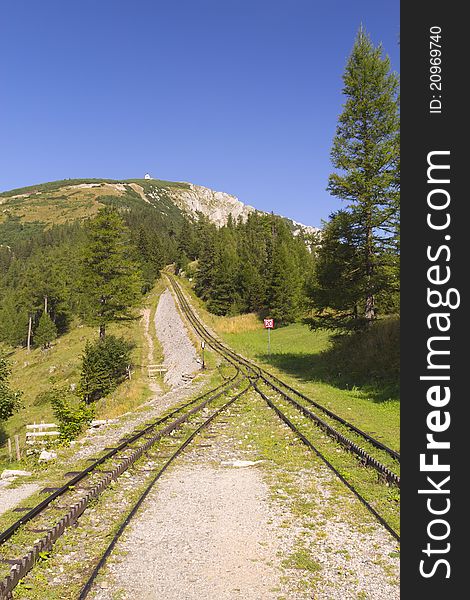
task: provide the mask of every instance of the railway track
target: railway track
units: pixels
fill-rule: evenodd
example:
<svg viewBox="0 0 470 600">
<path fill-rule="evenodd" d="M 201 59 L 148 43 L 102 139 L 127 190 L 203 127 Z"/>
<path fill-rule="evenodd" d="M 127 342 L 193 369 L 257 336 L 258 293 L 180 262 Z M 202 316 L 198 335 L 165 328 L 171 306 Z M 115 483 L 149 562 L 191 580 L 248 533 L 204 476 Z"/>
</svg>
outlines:
<svg viewBox="0 0 470 600">
<path fill-rule="evenodd" d="M 206 327 L 189 304 L 179 284 L 171 274 L 165 273 L 178 300 L 181 310 L 198 335 L 217 353 L 221 355 L 229 362 L 242 370 L 251 381 L 255 390 L 268 404 L 285 424 L 301 439 L 303 443 L 319 457 L 348 488 L 391 535 L 399 542 L 400 536 L 387 521 L 374 507 L 348 478 L 338 470 L 313 441 L 310 437 L 303 433 L 300 426 L 287 416 L 285 408 L 281 408 L 280 398 L 298 411 L 304 419 L 310 421 L 336 443 L 357 459 L 366 469 L 374 469 L 378 474 L 380 482 L 399 487 L 401 479 L 394 469 L 399 466 L 400 454 L 333 412 L 287 384 L 252 361 L 235 352 L 218 339 Z M 321 412 L 321 416 L 299 401 L 300 399 Z M 267 389 L 262 390 L 261 386 Z"/>
<path fill-rule="evenodd" d="M 203 429 L 207 428 L 212 421 L 250 389 L 251 385 L 251 381 L 247 387 L 238 393 L 216 410 L 207 418 L 188 436 L 182 442 L 177 449 L 161 467 L 157 471 L 155 475 L 148 484 L 132 508 L 102 555 L 99 561 L 93 570 L 87 581 L 80 591 L 79 600 L 84 600 L 88 595 L 92 588 L 93 584 L 125 529 L 144 501 L 158 480 L 170 465 Z"/>
<path fill-rule="evenodd" d="M 383 475 L 385 480 L 398 486 L 400 485 L 400 478 L 389 468 L 381 463 L 369 454 L 366 450 L 359 448 L 354 439 L 348 439 L 339 428 L 335 429 L 328 421 L 335 422 L 343 428 L 354 434 L 356 439 L 361 439 L 371 447 L 379 450 L 384 455 L 394 460 L 391 464 L 398 465 L 400 461 L 399 453 L 360 429 L 359 428 L 281 380 L 252 361 L 234 352 L 208 331 L 204 324 L 200 321 L 187 301 L 175 279 L 167 275 L 185 315 L 198 334 L 215 350 L 225 356 L 228 361 L 235 366 L 242 366 L 250 377 L 250 372 L 291 403 L 325 430 L 325 432 L 358 456 L 362 463 L 369 464 Z M 322 412 L 325 416 L 321 417 L 306 408 L 293 398 L 292 393 L 305 401 Z"/>
<path fill-rule="evenodd" d="M 80 600 L 86 599 L 96 578 L 126 527 L 163 473 L 191 442 L 225 410 L 252 388 L 305 445 L 320 458 L 396 540 L 400 537 L 384 518 L 312 440 L 307 426 L 314 426 L 368 469 L 377 471 L 380 481 L 399 487 L 400 479 L 392 467 L 399 464 L 399 454 L 381 442 L 294 388 L 252 361 L 233 351 L 210 332 L 189 304 L 178 282 L 170 274 L 166 274 L 184 315 L 197 334 L 219 355 L 234 368 L 234 375 L 215 388 L 180 406 L 121 440 L 118 446 L 107 449 L 84 470 L 65 474 L 70 477 L 63 486 L 50 490 L 44 500 L 30 509 L 0 535 L 0 549 L 3 561 L 11 564 L 10 573 L 0 581 L 0 600 L 10 600 L 15 586 L 30 571 L 41 554 L 48 551 L 69 526 L 74 524 L 90 503 L 126 471 L 143 457 L 150 457 L 157 463 L 143 489 L 99 559 L 79 595 Z M 13 543 L 17 534 L 31 533 L 27 539 L 33 539 L 38 533 L 42 536 L 28 547 L 26 542 L 23 554 L 18 552 L 18 544 Z M 159 452 L 158 445 L 160 441 L 171 437 L 176 446 L 168 456 Z M 289 414 L 289 409 L 300 415 L 305 430 L 298 419 Z M 15 549 L 14 558 L 8 558 L 9 544 Z M 211 407 L 210 415 L 204 413 Z"/>
<path fill-rule="evenodd" d="M 203 430 L 223 411 L 231 405 L 251 387 L 252 383 L 237 367 L 234 375 L 217 387 L 178 407 L 167 414 L 121 440 L 117 447 L 106 449 L 104 455 L 93 460 L 92 464 L 82 471 L 67 473 L 69 478 L 65 484 L 58 488 L 44 490 L 47 494 L 45 499 L 32 508 L 26 510 L 25 514 L 0 534 L 0 561 L 5 565 L 11 565 L 9 573 L 0 581 L 0 600 L 10 600 L 14 589 L 22 578 L 33 568 L 37 560 L 51 549 L 67 528 L 73 525 L 95 499 L 132 466 L 136 465 L 141 458 L 150 456 L 161 465 L 139 500 L 138 504 L 122 525 L 120 534 L 157 480 L 173 461 L 194 439 Z M 159 442 L 170 439 L 177 446 L 169 457 L 161 452 L 158 447 Z M 178 431 L 186 433 L 185 428 L 192 429 L 183 439 L 178 440 Z M 215 405 L 209 417 L 204 413 Z"/>
</svg>

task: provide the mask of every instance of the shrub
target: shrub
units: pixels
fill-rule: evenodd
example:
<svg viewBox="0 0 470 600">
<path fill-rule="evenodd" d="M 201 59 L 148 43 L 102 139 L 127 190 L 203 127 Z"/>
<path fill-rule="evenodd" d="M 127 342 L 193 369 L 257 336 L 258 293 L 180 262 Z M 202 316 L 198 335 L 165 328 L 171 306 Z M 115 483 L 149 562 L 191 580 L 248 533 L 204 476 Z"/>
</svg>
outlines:
<svg viewBox="0 0 470 600">
<path fill-rule="evenodd" d="M 82 371 L 78 391 L 83 400 L 87 403 L 93 402 L 105 396 L 115 389 L 126 377 L 130 363 L 130 355 L 133 345 L 125 339 L 109 335 L 92 343 L 87 343 L 82 361 Z"/>
<path fill-rule="evenodd" d="M 0 421 L 3 421 L 9 418 L 20 406 L 21 392 L 13 390 L 9 387 L 9 383 L 8 381 L 10 373 L 10 368 L 6 359 L 0 354 Z"/>
<path fill-rule="evenodd" d="M 69 441 L 77 437 L 92 420 L 94 415 L 94 408 L 88 405 L 77 396 L 70 392 L 69 388 L 64 387 L 60 388 L 54 388 L 40 395 L 43 398 L 47 398 L 51 403 L 54 415 L 58 422 L 61 439 Z"/>
</svg>

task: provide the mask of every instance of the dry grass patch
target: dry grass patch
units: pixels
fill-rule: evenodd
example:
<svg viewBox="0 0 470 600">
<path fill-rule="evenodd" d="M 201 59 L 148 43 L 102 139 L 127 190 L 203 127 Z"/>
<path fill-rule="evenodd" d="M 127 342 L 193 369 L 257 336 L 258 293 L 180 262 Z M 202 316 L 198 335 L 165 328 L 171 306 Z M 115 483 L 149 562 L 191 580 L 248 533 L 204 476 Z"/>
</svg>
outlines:
<svg viewBox="0 0 470 600">
<path fill-rule="evenodd" d="M 219 333 L 235 333 L 259 330 L 261 325 L 260 318 L 254 313 L 249 313 L 230 317 L 214 317 L 214 329 Z"/>
</svg>

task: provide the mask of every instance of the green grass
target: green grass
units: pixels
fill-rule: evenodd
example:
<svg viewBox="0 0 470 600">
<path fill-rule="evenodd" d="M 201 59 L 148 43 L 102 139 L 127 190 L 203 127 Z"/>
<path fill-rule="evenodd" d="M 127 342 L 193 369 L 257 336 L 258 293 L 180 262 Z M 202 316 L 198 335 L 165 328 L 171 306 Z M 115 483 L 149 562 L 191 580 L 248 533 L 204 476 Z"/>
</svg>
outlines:
<svg viewBox="0 0 470 600">
<path fill-rule="evenodd" d="M 26 424 L 55 422 L 51 406 L 47 403 L 40 402 L 38 395 L 54 386 L 68 386 L 79 382 L 81 367 L 81 357 L 87 341 L 97 338 L 97 329 L 75 323 L 70 332 L 58 338 L 51 348 L 47 351 L 37 348 L 29 352 L 24 348 L 9 351 L 8 357 L 12 370 L 10 381 L 11 387 L 22 391 L 22 408 L 0 426 L 0 468 L 8 468 L 11 464 L 7 455 L 6 442 L 8 438 L 13 439 L 16 434 L 20 435 L 20 444 L 24 455 Z M 108 333 L 122 336 L 133 342 L 135 346 L 132 352 L 133 372 L 131 380 L 127 380 L 106 397 L 96 403 L 96 418 L 114 418 L 126 412 L 134 410 L 151 397 L 147 375 L 147 345 L 141 320 L 137 316 L 134 320 L 108 326 Z M 163 288 L 157 286 L 144 300 L 148 305 L 154 308 Z M 156 341 L 154 345 L 154 357 L 157 362 L 162 358 L 161 349 Z"/>
<path fill-rule="evenodd" d="M 283 566 L 287 568 L 301 569 L 314 573 L 321 570 L 321 566 L 319 563 L 312 559 L 310 552 L 304 548 L 299 548 L 291 554 L 288 558 L 283 561 Z"/>
<path fill-rule="evenodd" d="M 395 446 L 399 445 L 399 405 L 398 396 L 391 393 L 388 397 L 384 397 L 388 390 L 376 385 L 357 386 L 343 382 L 340 388 L 328 374 L 327 356 L 321 354 L 327 353 L 331 345 L 330 336 L 325 332 L 312 332 L 306 325 L 294 324 L 289 326 L 277 329 L 271 332 L 271 354 L 267 353 L 267 332 L 260 326 L 260 330 L 221 335 L 228 345 L 248 357 L 253 358 L 269 370 L 307 393 L 315 400 L 334 410 L 344 417 L 358 425 L 385 436 L 387 440 Z"/>
<path fill-rule="evenodd" d="M 307 326 L 298 323 L 272 330 L 270 336 L 271 356 L 268 355 L 268 330 L 263 328 L 263 324 L 260 320 L 258 329 L 253 331 L 224 334 L 228 343 L 229 340 L 243 352 L 248 353 L 260 360 L 266 362 L 276 361 L 276 357 L 283 356 L 284 359 L 292 353 L 296 356 L 317 354 L 323 350 L 327 349 L 330 343 L 330 337 L 326 331 L 312 333 Z M 313 365 L 305 365 L 312 376 Z"/>
<path fill-rule="evenodd" d="M 246 356 L 251 357 L 287 382 L 300 389 L 316 401 L 395 448 L 399 448 L 399 421 L 400 409 L 399 400 L 395 390 L 375 384 L 362 386 L 348 385 L 347 379 L 339 386 L 329 374 L 327 353 L 332 344 L 327 332 L 312 332 L 306 325 L 294 324 L 271 331 L 271 354 L 267 354 L 267 331 L 261 328 L 257 331 L 252 331 L 228 334 L 222 334 L 223 339 L 232 347 Z"/>
<path fill-rule="evenodd" d="M 208 313 L 200 299 L 196 297 L 188 281 L 180 279 L 182 285 L 202 319 L 231 347 L 245 356 L 253 359 L 286 382 L 297 388 L 313 399 L 395 449 L 399 450 L 400 440 L 400 410 L 398 381 L 380 382 L 371 377 L 370 381 L 360 384 L 355 382 L 355 377 L 347 372 L 335 373 L 336 355 L 333 349 L 332 335 L 325 331 L 312 331 L 305 325 L 298 323 L 283 327 L 276 327 L 271 333 L 271 351 L 268 356 L 267 330 L 263 328 L 262 320 L 253 315 L 230 318 L 217 317 Z"/>
<path fill-rule="evenodd" d="M 41 183 L 11 190 L 0 192 L 0 197 L 8 197 L 23 194 L 30 194 L 38 192 L 50 192 L 55 191 L 64 187 L 92 183 L 136 183 L 145 186 L 155 185 L 159 187 L 166 187 L 189 188 L 189 184 L 182 182 L 175 182 L 155 179 L 151 180 L 141 179 L 118 180 L 112 179 L 85 178 L 79 179 L 67 179 Z"/>
</svg>

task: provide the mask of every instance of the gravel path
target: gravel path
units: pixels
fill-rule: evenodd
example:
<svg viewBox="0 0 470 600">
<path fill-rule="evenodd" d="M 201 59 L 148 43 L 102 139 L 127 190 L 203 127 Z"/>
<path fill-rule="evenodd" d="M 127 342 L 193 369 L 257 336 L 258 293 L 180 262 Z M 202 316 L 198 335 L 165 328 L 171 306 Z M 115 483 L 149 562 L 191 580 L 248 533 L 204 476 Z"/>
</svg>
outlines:
<svg viewBox="0 0 470 600">
<path fill-rule="evenodd" d="M 180 386 L 188 382 L 201 367 L 201 363 L 197 356 L 196 351 L 189 338 L 188 333 L 178 312 L 172 295 L 167 288 L 161 296 L 157 308 L 155 319 L 155 326 L 157 335 L 163 348 L 164 356 L 164 364 L 168 370 L 165 376 L 164 381 L 169 385 L 173 387 Z"/>
<path fill-rule="evenodd" d="M 126 434 L 132 431 L 140 425 L 161 415 L 168 409 L 178 404 L 201 389 L 203 381 L 193 381 L 194 374 L 200 369 L 200 362 L 170 292 L 167 288 L 160 297 L 155 317 L 155 327 L 157 336 L 162 346 L 164 354 L 164 363 L 168 370 L 164 381 L 174 388 L 168 393 L 161 395 L 161 388 L 156 381 L 151 380 L 149 385 L 155 396 L 141 408 L 139 412 L 122 415 L 117 423 L 95 429 L 90 429 L 77 445 L 77 449 L 72 461 L 89 457 L 103 448 L 112 446 Z M 145 309 L 142 316 L 144 329 L 148 345 L 148 359 L 150 365 L 153 361 L 154 342 L 149 330 L 150 320 L 150 309 Z"/>
<path fill-rule="evenodd" d="M 379 527 L 363 533 L 344 521 L 341 514 L 329 515 L 327 519 L 313 509 L 309 524 L 292 511 L 291 499 L 284 489 L 282 471 L 278 472 L 280 482 L 270 485 L 265 470 L 266 461 L 257 461 L 257 450 L 242 450 L 228 432 L 230 426 L 220 423 L 185 454 L 174 467 L 164 474 L 119 542 L 105 572 L 100 578 L 91 596 L 92 600 L 130 600 L 137 596 L 141 600 L 246 600 L 359 600 L 399 600 L 399 588 L 388 580 L 388 575 L 398 575 L 398 558 L 390 559 L 389 554 L 396 546 Z M 321 467 L 301 470 L 296 475 L 298 490 L 315 482 L 316 494 L 302 498 L 336 514 L 338 500 L 325 485 L 332 475 Z M 304 583 L 306 572 L 284 562 L 287 557 L 295 556 L 301 547 L 309 548 L 306 555 L 320 566 L 316 584 Z M 248 466 L 236 467 L 243 462 Z"/>
<path fill-rule="evenodd" d="M 14 507 L 26 498 L 35 492 L 41 487 L 37 484 L 24 484 L 20 486 L 12 488 L 2 487 L 0 489 L 0 514 L 1 514 Z"/>
<path fill-rule="evenodd" d="M 255 469 L 215 469 L 207 465 L 198 467 L 184 466 L 162 479 L 156 492 L 146 501 L 145 512 L 134 523 L 126 537 L 125 548 L 128 553 L 123 559 L 118 559 L 110 566 L 114 589 L 118 588 L 122 599 L 138 597 L 142 600 L 161 598 L 167 600 L 230 600 L 234 599 L 253 600 L 274 600 L 279 597 L 274 590 L 279 584 L 280 573 L 269 562 L 276 553 L 280 542 L 271 529 L 268 489 Z M 103 600 L 110 597 L 106 585 L 94 597 Z"/>
</svg>

